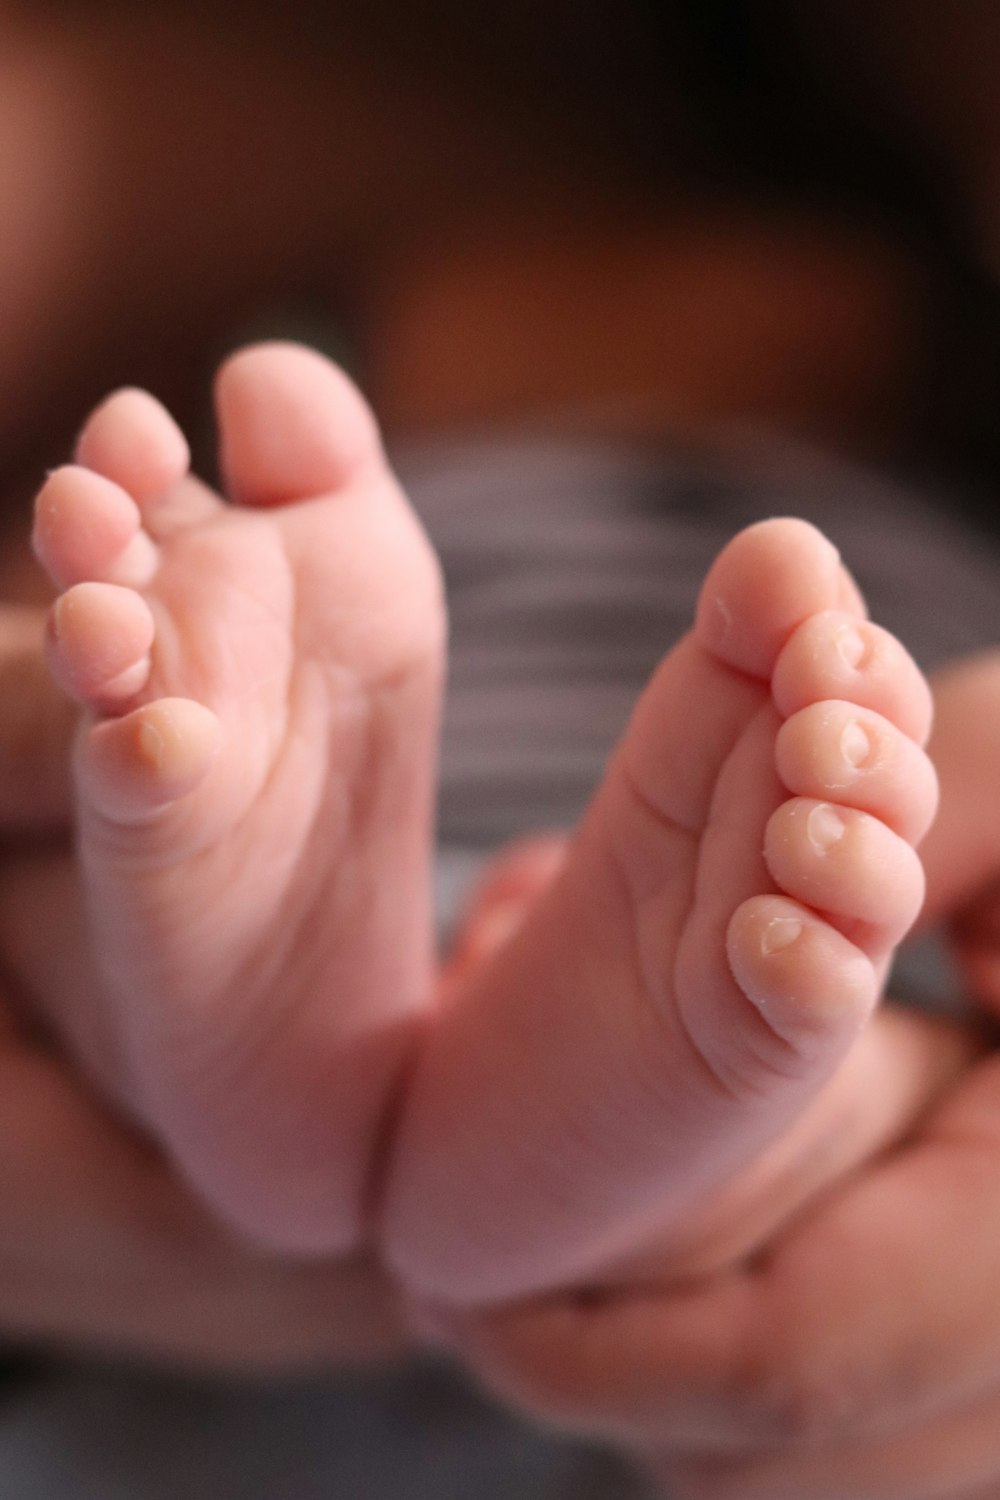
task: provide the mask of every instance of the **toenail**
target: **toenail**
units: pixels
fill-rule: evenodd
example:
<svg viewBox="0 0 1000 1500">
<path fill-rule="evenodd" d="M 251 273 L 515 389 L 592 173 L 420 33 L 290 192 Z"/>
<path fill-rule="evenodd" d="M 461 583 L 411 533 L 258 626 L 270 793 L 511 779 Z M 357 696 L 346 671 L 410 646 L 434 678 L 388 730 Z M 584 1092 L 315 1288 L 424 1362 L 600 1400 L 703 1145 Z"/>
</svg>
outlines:
<svg viewBox="0 0 1000 1500">
<path fill-rule="evenodd" d="M 825 852 L 835 845 L 842 837 L 846 828 L 845 821 L 835 808 L 822 802 L 810 812 L 807 822 L 807 830 L 810 841 L 819 852 Z"/>
<path fill-rule="evenodd" d="M 872 740 L 860 722 L 854 721 L 844 727 L 840 740 L 841 751 L 846 762 L 854 768 L 861 768 L 870 757 L 872 752 Z"/>
<path fill-rule="evenodd" d="M 843 660 L 852 668 L 856 669 L 861 665 L 866 653 L 867 648 L 864 639 L 855 627 L 847 625 L 841 627 L 835 634 L 835 645 Z"/>
<path fill-rule="evenodd" d="M 791 946 L 801 935 L 803 924 L 797 917 L 774 917 L 766 926 L 761 936 L 760 947 L 762 955 L 768 956 Z"/>
</svg>

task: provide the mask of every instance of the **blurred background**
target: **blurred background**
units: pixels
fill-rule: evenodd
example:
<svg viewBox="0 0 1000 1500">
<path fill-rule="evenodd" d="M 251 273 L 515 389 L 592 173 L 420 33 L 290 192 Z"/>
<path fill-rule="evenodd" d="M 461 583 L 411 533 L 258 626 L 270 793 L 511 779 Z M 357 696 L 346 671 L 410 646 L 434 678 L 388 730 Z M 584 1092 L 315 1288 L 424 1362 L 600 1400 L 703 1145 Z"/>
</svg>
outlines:
<svg viewBox="0 0 1000 1500">
<path fill-rule="evenodd" d="M 834 0 L 805 7 L 776 0 L 460 3 L 456 0 L 374 0 L 363 5 L 242 6 L 100 3 L 4 5 L 0 77 L 0 472 L 8 496 L 33 483 L 39 461 L 54 462 L 89 403 L 123 380 L 153 385 L 189 421 L 198 418 L 215 356 L 245 334 L 288 331 L 331 344 L 351 361 L 391 432 L 521 420 L 535 408 L 585 396 L 645 399 L 663 425 L 686 428 L 735 417 L 915 466 L 988 486 L 996 472 L 1000 239 L 994 200 L 1000 161 L 1000 108 L 993 83 L 1000 58 L 1000 17 L 987 0 L 946 7 L 913 0 Z"/>
</svg>

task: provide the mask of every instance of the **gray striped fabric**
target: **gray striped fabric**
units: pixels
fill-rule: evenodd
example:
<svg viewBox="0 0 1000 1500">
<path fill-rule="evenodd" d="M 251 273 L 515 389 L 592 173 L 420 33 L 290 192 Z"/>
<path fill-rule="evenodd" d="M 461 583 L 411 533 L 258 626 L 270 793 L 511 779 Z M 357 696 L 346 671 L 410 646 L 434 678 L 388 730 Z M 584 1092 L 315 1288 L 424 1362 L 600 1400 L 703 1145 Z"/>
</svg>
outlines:
<svg viewBox="0 0 1000 1500">
<path fill-rule="evenodd" d="M 716 552 L 738 527 L 769 515 L 796 514 L 813 521 L 831 536 L 862 586 L 878 620 L 899 634 L 925 667 L 1000 639 L 1000 556 L 962 523 L 900 489 L 804 452 L 769 453 L 748 447 L 684 452 L 541 437 L 531 440 L 429 447 L 400 456 L 400 469 L 445 564 L 452 623 L 450 683 L 442 768 L 441 835 L 446 848 L 482 849 L 521 832 L 575 821 L 652 667 L 690 623 L 700 580 Z"/>
</svg>

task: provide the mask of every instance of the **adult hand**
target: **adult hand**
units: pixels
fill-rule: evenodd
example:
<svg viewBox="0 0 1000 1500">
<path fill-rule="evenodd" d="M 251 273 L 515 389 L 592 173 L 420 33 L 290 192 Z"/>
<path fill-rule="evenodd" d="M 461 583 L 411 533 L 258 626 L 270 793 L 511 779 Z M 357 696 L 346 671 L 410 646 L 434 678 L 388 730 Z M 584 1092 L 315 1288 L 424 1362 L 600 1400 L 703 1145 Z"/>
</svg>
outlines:
<svg viewBox="0 0 1000 1500">
<path fill-rule="evenodd" d="M 972 1495 L 1000 1475 L 1000 1062 L 992 1057 L 975 1066 L 955 1092 L 925 1120 L 915 1140 L 854 1176 L 793 1224 L 762 1257 L 684 1286 L 643 1286 L 590 1297 L 556 1299 L 500 1314 L 464 1329 L 463 1351 L 506 1396 L 559 1424 L 612 1437 L 657 1462 L 679 1500 L 792 1500 L 913 1500 Z"/>
<path fill-rule="evenodd" d="M 388 1360 L 404 1350 L 408 1341 L 395 1293 L 371 1260 L 361 1257 L 334 1265 L 294 1265 L 252 1252 L 217 1225 L 157 1152 L 104 1109 L 73 1067 L 32 1028 L 31 997 L 0 986 L 0 1302 L 0 1337 L 128 1353 L 153 1360 L 242 1369 L 297 1368 Z M 83 983 L 72 935 L 56 919 L 28 918 L 32 892 L 58 881 L 69 815 L 68 744 L 76 714 L 50 686 L 41 654 L 43 616 L 36 610 L 0 606 L 0 880 L 3 935 L 38 950 L 71 989 L 74 975 Z M 7 973 L 17 969 L 5 945 Z"/>
<path fill-rule="evenodd" d="M 957 1062 L 964 1046 L 961 1027 L 887 1009 L 864 1039 L 873 1070 L 867 1089 L 848 1088 L 833 1111 L 819 1102 L 782 1171 L 763 1171 L 756 1217 L 769 1244 L 725 1267 L 723 1257 L 663 1258 L 657 1285 L 649 1258 L 632 1283 L 445 1324 L 442 1331 L 498 1390 L 524 1407 L 565 1426 L 621 1440 L 660 1473 L 678 1500 L 993 1500 L 1000 1491 L 1000 1058 L 985 1047 L 960 1067 L 957 1082 L 941 1064 L 948 1047 Z M 995 657 L 945 681 L 938 704 L 946 711 L 935 743 L 944 787 L 943 816 L 927 847 L 930 919 L 952 914 L 967 972 L 980 978 L 984 1003 L 997 1009 L 1000 944 L 995 879 L 1000 863 L 1000 819 L 990 815 L 998 752 L 982 726 L 1000 722 L 985 706 L 1000 686 Z M 775 1238 L 775 1188 L 792 1218 Z M 737 1184 L 730 1207 L 747 1208 Z M 863 1167 L 866 1151 L 883 1148 Z"/>
<path fill-rule="evenodd" d="M 106 1113 L 59 1058 L 19 1034 L 13 1022 L 0 1023 L 0 1189 L 5 1207 L 0 1226 L 0 1336 L 79 1348 L 124 1351 L 144 1359 L 208 1367 L 256 1370 L 322 1367 L 388 1360 L 404 1351 L 407 1341 L 395 1294 L 372 1261 L 362 1257 L 338 1264 L 294 1265 L 254 1252 L 230 1237 L 184 1187 L 165 1160 Z"/>
</svg>

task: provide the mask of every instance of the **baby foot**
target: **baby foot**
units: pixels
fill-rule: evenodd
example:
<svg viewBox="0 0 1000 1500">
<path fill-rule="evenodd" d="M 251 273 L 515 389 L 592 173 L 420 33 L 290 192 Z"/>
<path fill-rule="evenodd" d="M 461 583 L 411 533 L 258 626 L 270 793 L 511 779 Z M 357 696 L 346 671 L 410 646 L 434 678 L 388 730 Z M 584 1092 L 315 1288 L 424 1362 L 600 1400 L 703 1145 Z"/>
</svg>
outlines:
<svg viewBox="0 0 1000 1500">
<path fill-rule="evenodd" d="M 228 503 L 188 474 L 187 444 L 167 413 L 143 392 L 120 391 L 93 414 L 80 439 L 77 464 L 54 472 L 38 496 L 34 545 L 63 592 L 51 612 L 50 661 L 57 680 L 88 709 L 76 749 L 77 834 L 93 941 L 110 998 L 114 1060 L 88 1059 L 122 1100 L 166 1143 L 190 1178 L 236 1226 L 265 1243 L 292 1252 L 336 1252 L 356 1245 L 363 1235 L 366 1188 L 385 1110 L 430 986 L 430 842 L 443 639 L 443 610 L 437 562 L 384 461 L 372 416 L 349 381 L 321 357 L 296 346 L 264 345 L 237 354 L 220 371 L 216 394 Z M 79 1037 L 95 1034 L 92 1018 L 80 1018 Z"/>
<path fill-rule="evenodd" d="M 893 949 L 921 907 L 924 879 L 914 847 L 933 817 L 937 783 L 923 750 L 931 718 L 930 693 L 916 666 L 893 638 L 870 622 L 833 546 L 803 521 L 775 520 L 749 528 L 722 551 L 703 585 L 694 628 L 656 672 L 560 871 L 524 923 L 447 1010 L 421 1057 L 406 1103 L 384 1206 L 383 1234 L 390 1264 L 420 1298 L 473 1302 L 513 1297 L 584 1279 L 651 1239 L 758 1152 L 793 1120 L 844 1056 L 876 1000 Z"/>
</svg>

